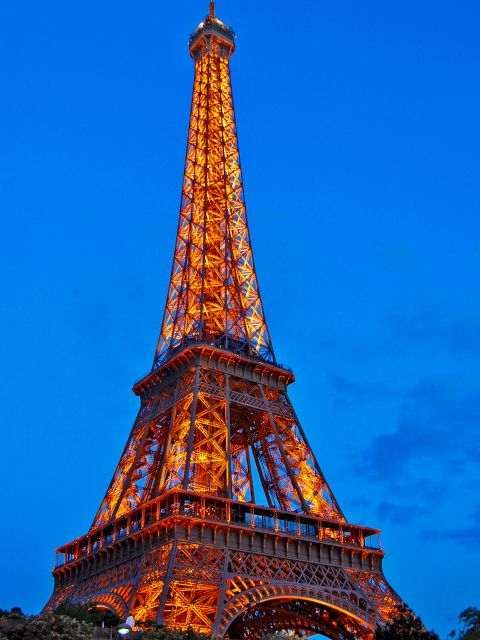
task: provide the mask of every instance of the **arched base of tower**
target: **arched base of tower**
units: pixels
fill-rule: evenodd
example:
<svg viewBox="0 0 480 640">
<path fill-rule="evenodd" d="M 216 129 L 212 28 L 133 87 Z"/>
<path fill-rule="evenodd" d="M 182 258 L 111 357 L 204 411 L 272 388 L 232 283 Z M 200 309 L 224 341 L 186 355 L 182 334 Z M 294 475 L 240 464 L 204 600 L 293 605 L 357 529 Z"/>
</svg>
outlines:
<svg viewBox="0 0 480 640">
<path fill-rule="evenodd" d="M 255 640 L 265 634 L 283 629 L 305 635 L 321 633 L 335 640 L 369 639 L 376 625 L 388 620 L 401 601 L 382 575 L 382 550 L 364 544 L 366 529 L 347 524 L 320 520 L 246 503 L 237 504 L 218 497 L 198 496 L 189 492 L 175 491 L 152 501 L 140 510 L 134 510 L 112 528 L 98 529 L 66 547 L 66 552 L 55 572 L 55 591 L 47 608 L 54 609 L 64 601 L 111 607 L 119 616 L 132 615 L 138 621 L 156 621 L 171 629 L 184 630 L 189 628 L 220 638 L 229 637 Z M 81 554 L 82 548 L 96 550 Z M 138 522 L 144 522 L 144 528 L 137 528 Z"/>
<path fill-rule="evenodd" d="M 232 640 L 258 640 L 268 634 L 273 634 L 280 632 L 308 637 L 318 633 L 334 640 L 370 640 L 373 636 L 373 629 L 347 612 L 333 608 L 329 604 L 297 599 L 280 599 L 266 601 L 239 614 L 226 631 L 225 638 Z"/>
<path fill-rule="evenodd" d="M 128 605 L 123 596 L 119 593 L 115 591 L 100 593 L 90 596 L 83 596 L 74 590 L 69 589 L 64 591 L 55 591 L 42 611 L 54 611 L 65 604 L 79 605 L 88 609 L 97 609 L 111 612 L 121 619 L 125 619 L 128 613 Z M 128 594 L 123 593 L 127 596 L 128 600 Z"/>
</svg>

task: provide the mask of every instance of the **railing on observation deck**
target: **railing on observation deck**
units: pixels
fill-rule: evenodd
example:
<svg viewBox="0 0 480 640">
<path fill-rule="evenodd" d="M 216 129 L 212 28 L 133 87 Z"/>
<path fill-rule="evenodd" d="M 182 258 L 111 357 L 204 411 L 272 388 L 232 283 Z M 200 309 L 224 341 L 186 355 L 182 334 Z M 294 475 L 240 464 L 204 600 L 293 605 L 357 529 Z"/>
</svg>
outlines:
<svg viewBox="0 0 480 640">
<path fill-rule="evenodd" d="M 130 511 L 112 523 L 96 528 L 86 535 L 58 549 L 55 568 L 63 566 L 111 546 L 140 532 L 145 532 L 159 523 L 171 517 L 226 525 L 246 529 L 263 531 L 301 539 L 328 541 L 335 544 L 380 551 L 379 530 L 317 518 L 208 495 L 177 490 L 173 490 Z"/>
</svg>

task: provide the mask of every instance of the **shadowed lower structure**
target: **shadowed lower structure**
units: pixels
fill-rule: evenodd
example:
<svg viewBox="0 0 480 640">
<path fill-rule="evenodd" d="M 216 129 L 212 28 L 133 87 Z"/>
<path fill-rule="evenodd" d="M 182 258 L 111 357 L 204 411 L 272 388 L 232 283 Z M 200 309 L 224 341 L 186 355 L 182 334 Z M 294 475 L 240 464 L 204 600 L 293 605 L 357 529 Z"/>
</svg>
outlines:
<svg viewBox="0 0 480 640">
<path fill-rule="evenodd" d="M 122 617 L 132 614 L 137 621 L 155 620 L 174 629 L 192 629 L 217 636 L 260 638 L 264 633 L 286 630 L 308 635 L 320 632 L 334 639 L 370 637 L 375 626 L 386 620 L 401 602 L 382 574 L 383 553 L 376 541 L 378 530 L 348 523 L 323 475 L 286 393 L 294 378 L 290 370 L 277 363 L 265 319 L 254 263 L 247 221 L 228 62 L 234 51 L 234 31 L 217 19 L 212 1 L 209 14 L 190 38 L 190 54 L 196 64 L 178 230 L 164 316 L 152 370 L 133 387 L 142 404 L 116 471 L 88 534 L 58 549 L 54 572 L 55 588 L 48 609 L 68 601 L 111 609 Z"/>
</svg>

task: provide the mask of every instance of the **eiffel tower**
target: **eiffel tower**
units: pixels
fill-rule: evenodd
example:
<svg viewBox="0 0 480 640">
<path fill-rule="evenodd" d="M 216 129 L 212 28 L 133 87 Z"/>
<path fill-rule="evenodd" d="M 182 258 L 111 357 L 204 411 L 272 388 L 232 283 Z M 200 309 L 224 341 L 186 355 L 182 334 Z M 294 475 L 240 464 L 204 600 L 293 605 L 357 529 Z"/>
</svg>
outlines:
<svg viewBox="0 0 480 640">
<path fill-rule="evenodd" d="M 376 626 L 388 619 L 402 601 L 384 579 L 378 530 L 349 524 L 330 489 L 310 447 L 287 394 L 294 374 L 276 361 L 266 322 L 255 271 L 246 214 L 228 62 L 234 51 L 234 31 L 215 16 L 214 2 L 210 2 L 209 13 L 190 38 L 189 48 L 195 72 L 179 221 L 170 281 L 160 336 L 151 371 L 133 386 L 141 407 L 113 478 L 88 533 L 58 549 L 54 572 L 54 592 L 46 607 L 52 610 L 64 602 L 83 603 L 142 621 L 155 621 L 173 629 L 192 629 L 221 638 L 257 638 L 285 629 L 302 635 L 323 634 L 335 640 L 371 637 Z"/>
</svg>

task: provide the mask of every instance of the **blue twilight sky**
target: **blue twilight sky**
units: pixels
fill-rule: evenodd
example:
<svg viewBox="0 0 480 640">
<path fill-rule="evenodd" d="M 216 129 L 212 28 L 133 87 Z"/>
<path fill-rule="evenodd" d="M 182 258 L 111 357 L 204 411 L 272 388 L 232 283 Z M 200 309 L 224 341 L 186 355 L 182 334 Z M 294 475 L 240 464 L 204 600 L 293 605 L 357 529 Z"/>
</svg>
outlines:
<svg viewBox="0 0 480 640">
<path fill-rule="evenodd" d="M 260 286 L 278 361 L 292 366 L 298 382 L 290 390 L 294 405 L 331 486 L 350 520 L 383 529 L 386 576 L 407 602 L 443 636 L 454 626 L 457 614 L 468 605 L 480 606 L 480 441 L 480 245 L 480 115 L 480 2 L 476 0 L 342 0 L 338 2 L 218 0 L 218 15 L 239 34 L 232 73 L 249 220 Z M 207 10 L 207 0 L 164 2 L 155 0 L 17 0 L 3 3 L 0 24 L 0 120 L 2 485 L 4 502 L 0 607 L 19 606 L 36 613 L 51 595 L 54 548 L 86 532 L 103 496 L 132 425 L 138 404 L 129 387 L 151 364 L 163 312 L 176 228 L 193 74 L 187 39 Z"/>
</svg>

